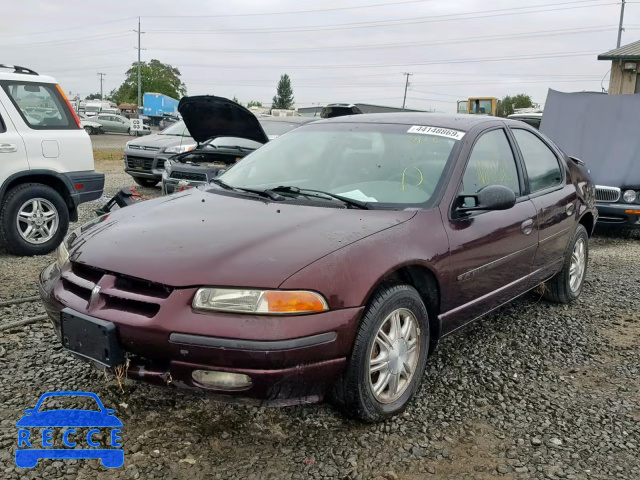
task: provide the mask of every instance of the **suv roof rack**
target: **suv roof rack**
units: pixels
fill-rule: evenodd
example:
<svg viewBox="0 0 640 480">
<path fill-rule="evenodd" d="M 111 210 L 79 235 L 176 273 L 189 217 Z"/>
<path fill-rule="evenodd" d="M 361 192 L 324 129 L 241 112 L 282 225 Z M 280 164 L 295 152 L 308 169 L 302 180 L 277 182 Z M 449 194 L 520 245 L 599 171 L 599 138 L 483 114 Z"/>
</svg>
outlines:
<svg viewBox="0 0 640 480">
<path fill-rule="evenodd" d="M 15 65 L 10 65 L 0 64 L 0 68 L 14 69 L 13 73 L 27 74 L 30 75 L 38 75 L 38 73 L 28 68 Z"/>
</svg>

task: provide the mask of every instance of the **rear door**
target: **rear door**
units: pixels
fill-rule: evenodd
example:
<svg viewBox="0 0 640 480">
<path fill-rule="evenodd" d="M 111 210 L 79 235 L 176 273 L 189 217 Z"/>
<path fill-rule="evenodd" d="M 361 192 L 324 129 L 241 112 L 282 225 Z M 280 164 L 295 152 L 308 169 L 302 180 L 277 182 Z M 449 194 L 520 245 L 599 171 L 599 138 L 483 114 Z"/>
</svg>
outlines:
<svg viewBox="0 0 640 480">
<path fill-rule="evenodd" d="M 456 196 L 463 193 L 470 195 L 489 185 L 503 185 L 513 190 L 518 199 L 516 205 L 510 209 L 501 211 L 478 211 L 467 217 L 456 219 L 451 204 L 444 205 L 442 213 L 450 245 L 450 265 L 451 269 L 450 286 L 451 298 L 444 299 L 442 320 L 444 334 L 457 328 L 526 291 L 537 245 L 536 210 L 533 204 L 524 193 L 524 180 L 517 162 L 513 143 L 503 126 L 482 132 L 473 145 L 465 170 L 456 187 Z"/>
<path fill-rule="evenodd" d="M 576 222 L 576 212 L 577 192 L 569 176 L 564 162 L 556 152 L 537 132 L 524 128 L 510 127 L 515 140 L 524 165 L 529 197 L 536 207 L 539 232 L 539 244 L 533 265 L 532 282 L 536 283 L 545 280 L 557 272 L 561 267 L 567 245 Z"/>
<path fill-rule="evenodd" d="M 7 102 L 2 102 L 16 129 L 23 138 L 31 170 L 44 170 L 58 172 L 81 171 L 93 170 L 93 157 L 90 138 L 80 127 L 55 83 L 20 80 L 2 80 L 0 84 Z"/>
<path fill-rule="evenodd" d="M 8 115 L 2 103 L 7 103 L 8 99 L 0 92 L 0 192 L 2 191 L 2 187 L 6 180 L 14 174 L 28 170 L 29 166 L 25 146 L 22 138 L 16 129 Z"/>
</svg>

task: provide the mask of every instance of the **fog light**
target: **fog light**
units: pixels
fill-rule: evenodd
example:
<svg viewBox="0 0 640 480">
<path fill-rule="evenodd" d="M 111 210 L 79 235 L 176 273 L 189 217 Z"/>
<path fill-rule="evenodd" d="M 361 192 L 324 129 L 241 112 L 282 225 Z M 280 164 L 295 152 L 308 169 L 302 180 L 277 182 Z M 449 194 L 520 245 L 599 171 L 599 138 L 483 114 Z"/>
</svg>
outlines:
<svg viewBox="0 0 640 480">
<path fill-rule="evenodd" d="M 248 388 L 251 386 L 252 382 L 250 377 L 246 375 L 227 372 L 200 370 L 194 370 L 192 373 L 193 380 L 206 387 L 209 387 L 232 391 L 233 390 L 243 390 Z"/>
</svg>

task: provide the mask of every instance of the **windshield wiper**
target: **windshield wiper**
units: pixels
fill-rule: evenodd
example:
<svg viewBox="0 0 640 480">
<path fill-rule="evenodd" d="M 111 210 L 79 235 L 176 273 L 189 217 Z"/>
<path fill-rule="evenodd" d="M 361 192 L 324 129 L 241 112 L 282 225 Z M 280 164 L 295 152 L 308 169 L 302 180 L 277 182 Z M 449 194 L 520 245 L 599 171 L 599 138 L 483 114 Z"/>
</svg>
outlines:
<svg viewBox="0 0 640 480">
<path fill-rule="evenodd" d="M 326 198 L 338 200 L 349 206 L 361 209 L 370 209 L 367 202 L 364 202 L 328 192 L 319 190 L 301 188 L 293 186 L 279 186 L 270 190 L 273 192 L 281 192 L 292 193 L 317 198 Z"/>
<path fill-rule="evenodd" d="M 286 198 L 271 190 L 267 189 L 264 190 L 239 187 L 234 187 L 225 183 L 221 180 L 213 178 L 210 182 L 220 186 L 225 189 L 238 192 L 244 192 L 254 194 L 277 201 L 284 201 Z"/>
<path fill-rule="evenodd" d="M 221 149 L 225 149 L 243 151 L 254 151 L 255 149 L 253 148 L 240 146 L 238 145 L 221 145 L 219 146 L 214 146 L 214 148 Z"/>
</svg>

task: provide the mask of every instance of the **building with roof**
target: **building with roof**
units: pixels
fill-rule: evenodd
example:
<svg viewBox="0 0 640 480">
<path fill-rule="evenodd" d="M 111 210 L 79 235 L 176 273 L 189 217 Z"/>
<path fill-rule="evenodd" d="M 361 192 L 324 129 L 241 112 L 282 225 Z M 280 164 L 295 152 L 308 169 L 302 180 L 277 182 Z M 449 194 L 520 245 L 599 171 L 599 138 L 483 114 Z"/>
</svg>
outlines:
<svg viewBox="0 0 640 480">
<path fill-rule="evenodd" d="M 611 50 L 602 54 L 598 55 L 598 60 L 612 60 L 609 89 L 609 94 L 611 95 L 640 93 L 640 75 L 639 71 L 640 59 L 640 40 L 636 42 Z"/>
<path fill-rule="evenodd" d="M 405 111 L 406 112 L 421 112 L 421 110 L 405 109 L 394 107 L 370 104 L 362 103 L 355 103 L 354 105 L 360 109 L 364 113 L 388 113 Z M 323 106 L 313 106 L 311 107 L 301 107 L 297 109 L 298 113 L 303 116 L 320 116 Z"/>
</svg>

